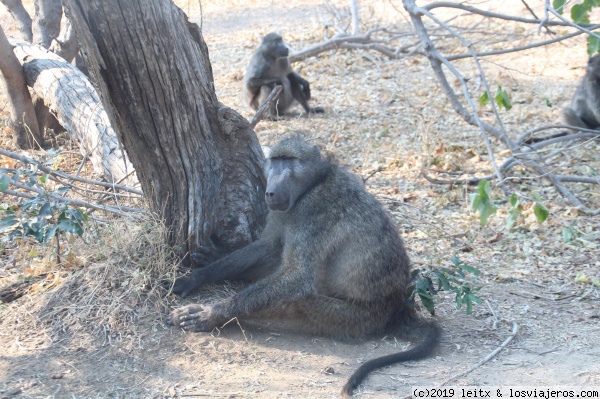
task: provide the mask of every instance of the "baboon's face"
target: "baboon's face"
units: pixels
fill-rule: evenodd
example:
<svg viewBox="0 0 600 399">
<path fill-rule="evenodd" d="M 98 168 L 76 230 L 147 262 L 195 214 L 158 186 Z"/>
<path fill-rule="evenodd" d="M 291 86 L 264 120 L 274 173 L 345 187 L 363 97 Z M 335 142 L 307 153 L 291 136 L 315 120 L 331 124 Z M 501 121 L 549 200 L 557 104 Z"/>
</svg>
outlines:
<svg viewBox="0 0 600 399">
<path fill-rule="evenodd" d="M 322 158 L 320 151 L 317 146 L 309 144 L 297 138 L 283 139 L 279 144 L 270 149 L 265 169 L 267 184 L 265 197 L 268 208 L 272 211 L 286 212 L 293 208 L 300 197 L 323 179 L 330 167 L 329 159 Z"/>
<path fill-rule="evenodd" d="M 288 57 L 289 53 L 289 49 L 283 41 L 282 37 L 275 33 L 271 33 L 262 38 L 262 46 L 264 46 L 266 50 L 266 53 L 275 58 L 281 58 Z"/>
<path fill-rule="evenodd" d="M 265 194 L 265 198 L 267 205 L 270 210 L 284 212 L 290 209 L 294 204 L 297 198 L 302 194 L 301 190 L 303 186 L 302 181 L 302 169 L 300 161 L 294 158 L 277 157 L 268 159 L 266 172 L 267 178 L 267 185 Z"/>
</svg>

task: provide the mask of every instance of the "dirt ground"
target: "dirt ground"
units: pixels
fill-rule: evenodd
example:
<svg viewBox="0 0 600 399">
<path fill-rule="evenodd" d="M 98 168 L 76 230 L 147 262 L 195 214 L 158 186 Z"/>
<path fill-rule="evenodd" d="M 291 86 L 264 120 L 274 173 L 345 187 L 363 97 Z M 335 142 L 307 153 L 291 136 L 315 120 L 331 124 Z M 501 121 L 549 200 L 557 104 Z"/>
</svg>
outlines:
<svg viewBox="0 0 600 399">
<path fill-rule="evenodd" d="M 448 266 L 453 255 L 482 271 L 475 284 L 482 287 L 478 294 L 484 301 L 469 315 L 457 308 L 451 293 L 441 293 L 435 317 L 443 328 L 441 344 L 433 358 L 396 365 L 372 373 L 355 394 L 361 398 L 397 398 L 409 395 L 413 386 L 435 386 L 456 376 L 448 385 L 559 387 L 563 386 L 600 387 L 600 288 L 589 281 L 600 278 L 600 218 L 581 215 L 536 176 L 518 175 L 512 187 L 520 193 L 540 192 L 552 214 L 544 224 L 536 223 L 531 207 L 526 207 L 519 229 L 506 232 L 507 204 L 497 189 L 493 197 L 504 205 L 485 228 L 480 227 L 478 217 L 469 211 L 469 188 L 431 185 L 420 176 L 421 165 L 434 155 L 443 169 L 457 166 L 490 173 L 486 149 L 476 128 L 465 124 L 451 108 L 432 73 L 427 59 L 419 55 L 393 61 L 371 51 L 339 51 L 304 60 L 294 66 L 312 83 L 313 104 L 325 106 L 326 114 L 261 122 L 255 129 L 263 145 L 270 145 L 292 130 L 303 130 L 319 144 L 335 153 L 340 162 L 367 179 L 367 188 L 380 198 L 399 224 L 415 267 Z M 114 220 L 83 245 L 74 239 L 67 244 L 73 254 L 69 269 L 55 270 L 44 261 L 43 249 L 33 254 L 35 243 L 25 240 L 13 245 L 4 238 L 0 246 L 0 287 L 35 270 L 52 273 L 54 280 L 12 303 L 0 305 L 0 398 L 150 398 L 193 397 L 262 398 L 336 398 L 347 378 L 362 361 L 405 349 L 409 344 L 390 336 L 355 344 L 293 333 L 275 324 L 232 323 L 214 333 L 186 333 L 162 323 L 169 308 L 226 294 L 236 286 L 210 286 L 188 300 L 158 297 L 156 292 L 124 289 L 135 284 L 145 288 L 148 279 L 141 267 L 144 259 L 162 257 L 162 253 L 147 242 L 156 242 L 156 237 L 128 221 Z M 244 68 L 260 36 L 277 29 L 295 50 L 321 41 L 323 26 L 331 20 L 331 8 L 316 0 L 261 1 L 217 0 L 203 4 L 202 28 L 209 47 L 218 99 L 250 119 L 253 113 L 243 102 L 240 89 Z M 483 61 L 492 86 L 501 85 L 509 90 L 515 107 L 510 112 L 500 111 L 508 133 L 515 138 L 529 128 L 559 123 L 561 108 L 567 105 L 588 58 L 581 38 L 551 46 Z M 365 28 L 384 25 L 400 31 L 409 31 L 408 18 L 400 2 L 360 1 Z M 503 46 L 503 41 L 529 42 L 538 29 L 508 23 L 479 27 L 497 35 L 489 46 Z M 598 172 L 600 145 L 591 143 L 578 154 Z M 480 2 L 482 8 L 501 3 L 502 10 L 525 16 L 523 2 L 513 0 L 504 2 Z M 564 243 L 561 232 L 566 223 L 583 231 L 580 241 Z M 519 330 L 509 344 L 488 362 L 468 371 L 501 345 L 511 333 L 515 322 Z M 178 1 L 183 10 L 200 23 L 198 1 Z M 596 207 L 600 206 L 598 187 L 576 188 Z M 478 71 L 467 61 L 457 64 L 468 77 L 475 77 Z M 455 42 L 440 42 L 442 50 L 455 51 Z"/>
</svg>

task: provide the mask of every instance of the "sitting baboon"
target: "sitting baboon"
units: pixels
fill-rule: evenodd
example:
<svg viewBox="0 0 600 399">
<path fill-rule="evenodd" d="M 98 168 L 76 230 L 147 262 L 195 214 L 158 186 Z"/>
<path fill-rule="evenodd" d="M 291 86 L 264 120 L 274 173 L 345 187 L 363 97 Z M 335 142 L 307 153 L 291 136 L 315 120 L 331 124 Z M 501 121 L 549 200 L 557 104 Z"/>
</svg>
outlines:
<svg viewBox="0 0 600 399">
<path fill-rule="evenodd" d="M 244 76 L 243 82 L 246 99 L 249 105 L 255 110 L 263 103 L 276 85 L 283 85 L 283 90 L 276 101 L 270 106 L 268 111 L 269 117 L 274 118 L 284 115 L 289 108 L 293 105 L 295 101 L 299 102 L 304 109 L 306 113 L 321 113 L 325 110 L 320 107 L 312 108 L 308 105 L 311 95 L 309 82 L 304 79 L 297 73 L 292 70 L 288 58 L 289 50 L 280 35 L 276 33 L 269 33 L 262 40 L 251 59 Z"/>
<path fill-rule="evenodd" d="M 590 129 L 595 129 L 600 127 L 600 54 L 589 58 L 585 75 L 577 88 L 570 107 L 565 108 L 563 112 L 563 116 L 567 124 L 573 126 Z"/>
<path fill-rule="evenodd" d="M 410 279 L 410 264 L 403 242 L 391 218 L 374 196 L 367 192 L 361 180 L 320 153 L 317 146 L 310 144 L 297 136 L 283 140 L 270 150 L 265 170 L 267 181 L 265 199 L 270 210 L 264 230 L 257 241 L 177 280 L 173 287 L 173 292 L 185 297 L 201 285 L 221 280 L 245 280 L 254 282 L 228 299 L 213 304 L 193 304 L 174 310 L 167 321 L 190 331 L 210 331 L 235 317 L 289 318 L 299 320 L 305 330 L 339 339 L 360 339 L 388 332 L 398 332 L 401 328 L 412 337 L 419 337 L 419 344 L 413 349 L 366 362 L 355 371 L 343 389 L 343 395 L 350 397 L 353 390 L 370 371 L 401 361 L 420 359 L 429 355 L 437 344 L 439 332 L 435 323 L 420 320 L 406 298 Z"/>
</svg>

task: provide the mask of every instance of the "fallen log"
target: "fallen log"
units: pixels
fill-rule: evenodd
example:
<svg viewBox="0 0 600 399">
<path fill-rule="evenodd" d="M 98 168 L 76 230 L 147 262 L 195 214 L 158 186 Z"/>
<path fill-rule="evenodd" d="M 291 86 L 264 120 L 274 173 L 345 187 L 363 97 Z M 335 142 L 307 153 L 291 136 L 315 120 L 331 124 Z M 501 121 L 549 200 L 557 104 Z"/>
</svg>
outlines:
<svg viewBox="0 0 600 399">
<path fill-rule="evenodd" d="M 23 67 L 28 86 L 42 99 L 73 140 L 80 144 L 80 152 L 91 160 L 95 172 L 108 182 L 119 182 L 129 186 L 139 186 L 133 167 L 110 123 L 99 96 L 89 79 L 75 67 L 59 56 L 39 46 L 26 42 L 10 39 L 15 54 Z"/>
</svg>

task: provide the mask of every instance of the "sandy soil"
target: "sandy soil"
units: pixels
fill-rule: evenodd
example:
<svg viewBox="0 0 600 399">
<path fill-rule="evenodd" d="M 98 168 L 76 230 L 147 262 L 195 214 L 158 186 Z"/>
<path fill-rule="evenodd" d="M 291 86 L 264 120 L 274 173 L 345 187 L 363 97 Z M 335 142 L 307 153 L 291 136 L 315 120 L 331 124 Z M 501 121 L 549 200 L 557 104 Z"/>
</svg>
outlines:
<svg viewBox="0 0 600 399">
<path fill-rule="evenodd" d="M 447 169 L 461 163 L 467 169 L 487 168 L 485 148 L 476 129 L 465 124 L 448 104 L 423 56 L 393 61 L 370 51 L 340 51 L 323 54 L 295 65 L 312 84 L 314 104 L 326 107 L 327 114 L 260 123 L 256 130 L 262 143 L 269 145 L 290 131 L 300 129 L 337 155 L 340 162 L 366 178 L 368 189 L 378 195 L 396 218 L 416 267 L 448 265 L 453 254 L 483 272 L 476 282 L 482 288 L 479 294 L 484 301 L 468 317 L 463 309 L 456 309 L 452 294 L 442 293 L 435 313 L 444 333 L 438 352 L 430 359 L 393 366 L 373 373 L 357 391 L 357 398 L 397 398 L 410 394 L 412 386 L 434 386 L 469 369 L 495 350 L 510 334 L 515 322 L 519 329 L 514 339 L 496 357 L 453 381 L 448 385 L 509 386 L 600 386 L 600 322 L 599 288 L 576 279 L 580 275 L 599 278 L 598 218 L 583 217 L 538 179 L 522 177 L 512 186 L 518 192 L 541 191 L 553 214 L 545 224 L 536 223 L 528 207 L 520 230 L 505 232 L 506 209 L 491 218 L 489 226 L 481 229 L 476 215 L 469 213 L 467 190 L 459 187 L 433 186 L 420 178 L 421 164 L 434 154 Z M 391 336 L 352 345 L 318 337 L 295 334 L 270 323 L 255 325 L 234 322 L 211 334 L 189 334 L 162 324 L 168 307 L 209 298 L 223 287 L 209 287 L 187 301 L 170 298 L 151 301 L 142 294 L 124 298 L 132 292 L 107 283 L 110 273 L 132 283 L 135 279 L 128 274 L 142 245 L 132 248 L 124 237 L 120 245 L 112 241 L 108 256 L 94 257 L 95 246 L 83 249 L 73 242 L 72 250 L 90 272 L 84 275 L 102 282 L 80 290 L 70 276 L 81 276 L 79 267 L 64 273 L 61 282 L 0 307 L 0 398 L 132 398 L 187 397 L 272 398 L 336 398 L 349 375 L 363 360 L 405 349 L 408 344 Z M 330 14 L 318 1 L 246 2 L 234 0 L 204 4 L 202 26 L 210 52 L 219 100 L 249 118 L 253 115 L 240 96 L 241 77 L 258 37 L 277 29 L 296 50 L 319 41 Z M 568 103 L 587 58 L 581 38 L 562 44 L 484 61 L 491 84 L 509 88 L 515 107 L 502 115 L 508 132 L 514 137 L 531 127 L 557 123 L 561 108 Z M 387 3 L 360 2 L 365 25 L 385 24 L 401 31 L 409 29 L 400 2 Z M 35 262 L 22 254 L 24 250 L 4 243 L 0 255 L 0 285 Z M 502 40 L 523 41 L 536 30 L 525 31 L 511 24 L 486 26 Z M 565 220 L 588 234 L 589 240 L 567 245 L 560 238 Z M 198 3 L 181 1 L 177 3 L 199 22 Z M 598 144 L 590 144 L 583 156 L 598 166 Z M 476 69 L 467 60 L 459 66 L 470 78 L 476 77 Z M 511 11 L 526 13 L 520 1 L 508 1 Z M 593 191 L 587 197 L 598 206 L 600 199 Z M 125 227 L 123 236 L 135 236 L 134 228 Z M 450 51 L 457 45 L 450 41 L 441 48 Z"/>
</svg>

